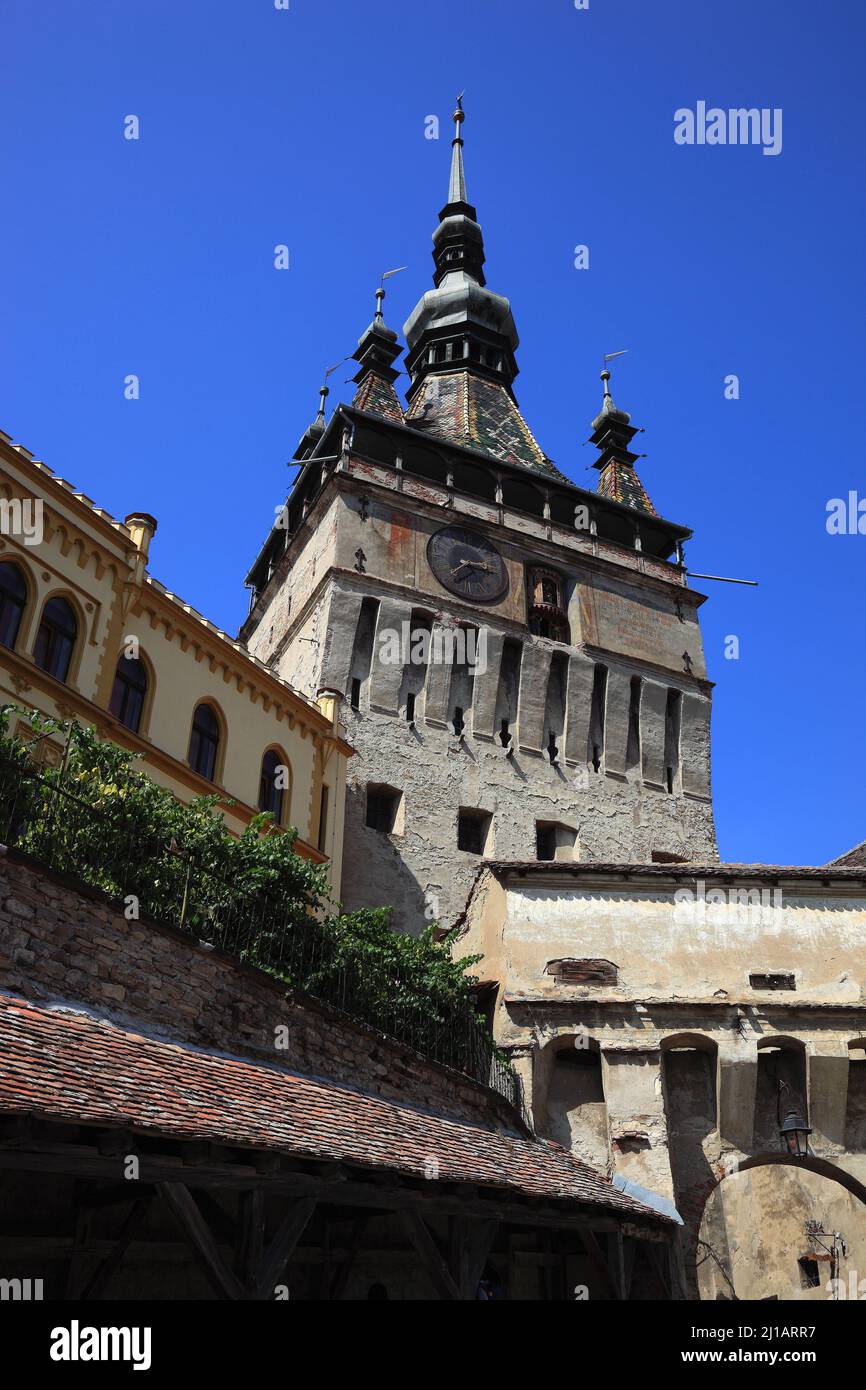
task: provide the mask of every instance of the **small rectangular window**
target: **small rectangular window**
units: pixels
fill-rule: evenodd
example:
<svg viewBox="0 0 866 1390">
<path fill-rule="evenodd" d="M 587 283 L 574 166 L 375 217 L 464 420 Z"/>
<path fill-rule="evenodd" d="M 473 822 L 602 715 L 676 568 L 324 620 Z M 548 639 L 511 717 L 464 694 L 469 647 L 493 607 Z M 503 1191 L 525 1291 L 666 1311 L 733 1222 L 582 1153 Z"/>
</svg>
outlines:
<svg viewBox="0 0 866 1390">
<path fill-rule="evenodd" d="M 360 678 L 352 678 L 351 685 L 350 704 L 353 709 L 358 710 L 360 705 L 361 683 Z"/>
<path fill-rule="evenodd" d="M 400 800 L 400 793 L 394 789 L 382 786 L 369 786 L 367 790 L 366 813 L 366 825 L 375 830 L 389 834 L 394 831 Z"/>
<path fill-rule="evenodd" d="M 323 785 L 321 789 L 319 825 L 317 847 L 321 853 L 326 853 L 327 835 L 327 829 L 329 802 L 329 789 L 327 785 Z"/>
<path fill-rule="evenodd" d="M 793 973 L 770 972 L 750 973 L 749 978 L 750 987 L 757 990 L 788 990 L 792 991 L 796 989 L 795 977 Z"/>
<path fill-rule="evenodd" d="M 464 809 L 459 812 L 458 821 L 458 849 L 464 852 L 480 855 L 485 853 L 491 818 L 489 813 L 472 809 Z"/>
<path fill-rule="evenodd" d="M 574 828 L 558 822 L 536 821 L 536 856 L 539 861 L 552 861 L 556 859 L 558 850 L 562 850 L 561 859 L 574 859 L 577 840 L 577 833 Z"/>
<path fill-rule="evenodd" d="M 538 823 L 536 827 L 536 856 L 539 861 L 551 861 L 555 859 L 556 841 L 555 826 L 546 824 Z"/>
</svg>

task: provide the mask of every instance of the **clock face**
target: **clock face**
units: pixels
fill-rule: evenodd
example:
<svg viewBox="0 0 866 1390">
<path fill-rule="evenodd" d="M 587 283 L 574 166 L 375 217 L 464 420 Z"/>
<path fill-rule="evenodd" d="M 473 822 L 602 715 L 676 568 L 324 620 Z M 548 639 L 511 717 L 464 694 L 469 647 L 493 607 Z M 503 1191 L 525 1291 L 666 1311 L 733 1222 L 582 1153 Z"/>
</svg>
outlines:
<svg viewBox="0 0 866 1390">
<path fill-rule="evenodd" d="M 484 536 L 459 526 L 450 526 L 437 531 L 428 541 L 428 558 L 432 571 L 441 584 L 453 593 L 469 600 L 488 603 L 499 600 L 508 590 L 508 574 L 501 556 L 494 546 Z"/>
</svg>

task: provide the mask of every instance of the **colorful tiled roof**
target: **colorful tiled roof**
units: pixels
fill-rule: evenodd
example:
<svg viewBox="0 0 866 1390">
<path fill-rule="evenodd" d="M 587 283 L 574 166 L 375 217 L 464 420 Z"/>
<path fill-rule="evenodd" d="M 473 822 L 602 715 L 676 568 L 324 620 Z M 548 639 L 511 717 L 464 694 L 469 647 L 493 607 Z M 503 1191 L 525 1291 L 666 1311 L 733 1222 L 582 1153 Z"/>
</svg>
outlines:
<svg viewBox="0 0 866 1390">
<path fill-rule="evenodd" d="M 511 395 L 503 385 L 465 370 L 431 374 L 424 381 L 406 413 L 406 422 L 415 429 L 487 454 L 504 462 L 536 469 L 556 478 L 563 477 L 540 448 Z"/>
<path fill-rule="evenodd" d="M 556 1144 L 493 1131 L 280 1068 L 145 1037 L 71 1008 L 47 1007 L 0 994 L 0 1112 L 41 1116 L 296 1155 L 352 1163 L 426 1178 L 435 1158 L 440 1182 L 464 1182 L 555 1200 L 570 1200 L 657 1222 L 664 1220 Z"/>
<path fill-rule="evenodd" d="M 597 490 L 599 494 L 635 509 L 643 511 L 655 516 L 657 514 L 642 484 L 634 469 L 615 460 L 610 460 L 601 471 Z"/>
<path fill-rule="evenodd" d="M 352 402 L 354 408 L 381 416 L 396 423 L 403 423 L 403 410 L 393 384 L 374 372 L 370 372 L 359 385 Z"/>
</svg>

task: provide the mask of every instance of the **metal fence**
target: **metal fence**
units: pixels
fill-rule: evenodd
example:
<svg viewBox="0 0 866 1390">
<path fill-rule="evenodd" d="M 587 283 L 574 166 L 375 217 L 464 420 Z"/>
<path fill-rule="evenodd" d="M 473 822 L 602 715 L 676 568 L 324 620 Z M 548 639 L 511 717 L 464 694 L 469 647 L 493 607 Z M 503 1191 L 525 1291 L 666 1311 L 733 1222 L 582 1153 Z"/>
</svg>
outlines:
<svg viewBox="0 0 866 1390">
<path fill-rule="evenodd" d="M 259 887 L 247 890 L 236 880 L 229 881 L 174 843 L 156 840 L 120 795 L 107 795 L 98 806 L 74 792 L 60 771 L 39 772 L 23 758 L 0 749 L 0 840 L 36 858 L 50 870 L 67 873 L 101 890 L 140 916 L 166 923 L 245 962 L 278 976 L 296 989 L 365 1022 L 423 1054 L 493 1088 L 519 1108 L 520 1090 L 516 1073 L 497 1052 L 475 1009 L 467 1002 L 459 1006 L 424 995 L 407 973 L 394 968 L 383 1000 L 382 979 L 373 980 L 360 951 L 353 957 L 350 938 L 316 919 L 303 901 L 291 902 Z"/>
</svg>

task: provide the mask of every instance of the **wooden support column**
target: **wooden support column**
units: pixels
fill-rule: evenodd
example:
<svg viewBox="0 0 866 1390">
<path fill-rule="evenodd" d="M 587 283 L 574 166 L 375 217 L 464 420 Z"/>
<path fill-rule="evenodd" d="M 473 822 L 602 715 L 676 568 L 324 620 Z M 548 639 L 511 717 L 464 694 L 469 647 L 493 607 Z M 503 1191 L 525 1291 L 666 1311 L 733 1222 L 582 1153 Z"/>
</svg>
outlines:
<svg viewBox="0 0 866 1390">
<path fill-rule="evenodd" d="M 342 1299 L 354 1266 L 364 1232 L 371 1218 L 366 1215 L 360 1217 L 355 1220 L 352 1227 L 347 1255 L 333 1278 L 328 1297 L 333 1301 L 338 1301 Z"/>
<path fill-rule="evenodd" d="M 616 1230 L 608 1236 L 609 1245 L 612 1249 L 611 1258 L 614 1273 L 615 1295 L 618 1300 L 623 1301 L 627 1300 L 628 1295 L 627 1291 L 625 1257 L 622 1228 L 618 1225 Z"/>
<path fill-rule="evenodd" d="M 600 1276 L 614 1299 L 619 1297 L 616 1282 L 612 1274 L 608 1263 L 592 1230 L 578 1232 L 581 1242 L 595 1270 Z"/>
<path fill-rule="evenodd" d="M 163 1182 L 158 1185 L 159 1192 L 168 1204 L 212 1284 L 224 1299 L 239 1300 L 245 1296 L 244 1286 L 224 1260 L 210 1231 L 189 1189 L 183 1184 L 175 1182 Z"/>
<path fill-rule="evenodd" d="M 82 1300 L 95 1300 L 100 1298 L 107 1287 L 110 1280 L 119 1268 L 130 1246 L 144 1226 L 153 1200 L 152 1194 L 138 1197 L 126 1218 L 118 1235 L 117 1244 L 98 1269 L 80 1295 Z"/>
<path fill-rule="evenodd" d="M 239 1199 L 239 1227 L 234 1268 L 241 1282 L 248 1287 L 252 1284 L 255 1272 L 262 1263 L 264 1235 L 264 1206 L 263 1191 L 260 1187 L 241 1192 Z"/>
<path fill-rule="evenodd" d="M 272 1299 L 275 1287 L 316 1207 L 316 1198 L 307 1197 L 292 1203 L 275 1235 L 265 1251 L 254 1279 L 254 1292 L 251 1296 L 263 1299 Z"/>
<path fill-rule="evenodd" d="M 442 1299 L 459 1301 L 461 1297 L 460 1289 L 449 1271 L 429 1230 L 416 1210 L 403 1208 L 399 1213 L 400 1220 L 404 1230 L 414 1248 L 439 1295 Z"/>
<path fill-rule="evenodd" d="M 65 1292 L 65 1300 L 77 1299 L 82 1275 L 83 1265 L 86 1258 L 86 1248 L 91 1222 L 92 1212 L 82 1203 L 82 1185 L 76 1182 L 74 1189 L 76 1202 L 73 1240 L 68 1262 Z"/>
</svg>

